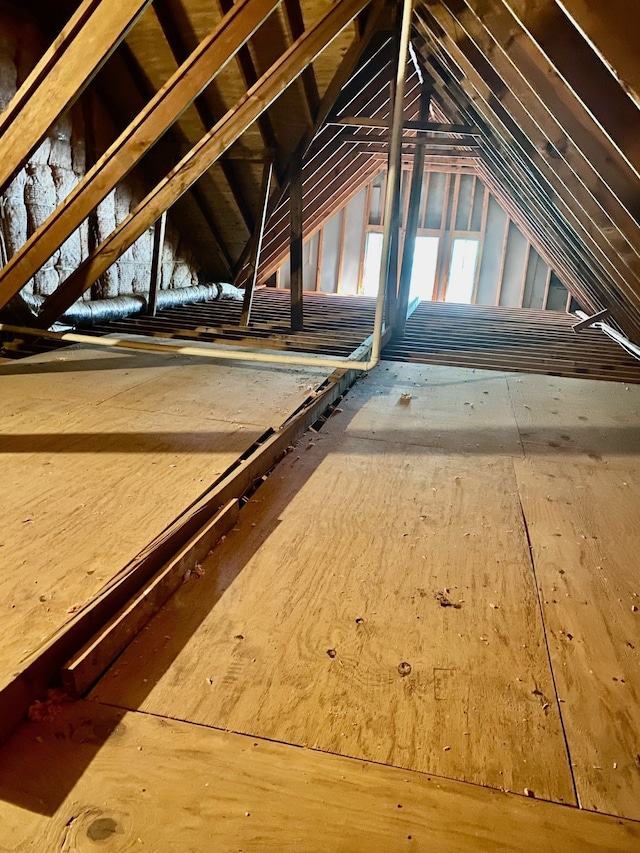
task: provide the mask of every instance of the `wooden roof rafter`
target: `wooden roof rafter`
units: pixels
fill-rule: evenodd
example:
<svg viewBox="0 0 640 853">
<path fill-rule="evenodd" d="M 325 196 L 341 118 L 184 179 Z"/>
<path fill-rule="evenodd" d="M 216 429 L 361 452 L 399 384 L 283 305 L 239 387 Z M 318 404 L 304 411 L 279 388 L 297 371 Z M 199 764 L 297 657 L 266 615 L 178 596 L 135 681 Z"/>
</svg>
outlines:
<svg viewBox="0 0 640 853">
<path fill-rule="evenodd" d="M 181 66 L 198 47 L 199 41 L 179 0 L 154 0 L 153 8 L 163 32 L 178 65 Z M 220 166 L 248 232 L 252 233 L 255 226 L 255 215 L 244 194 L 238 164 L 233 161 L 221 159 Z M 203 92 L 194 100 L 193 104 L 202 122 L 204 132 L 208 130 L 225 114 L 226 110 L 216 90 L 215 82 L 213 79 Z"/>
<path fill-rule="evenodd" d="M 44 303 L 38 322 L 44 327 L 49 326 L 121 256 L 150 225 L 199 179 L 242 134 L 256 120 L 323 50 L 326 45 L 368 5 L 368 0 L 343 0 L 340 4 L 335 5 L 301 36 L 272 66 L 246 94 L 234 108 L 229 111 L 146 197 L 130 215 L 63 283 Z"/>
<path fill-rule="evenodd" d="M 564 235 L 565 252 L 573 256 L 577 264 L 576 275 L 579 291 L 588 286 L 592 294 L 600 292 L 600 300 L 609 299 L 608 308 L 620 303 L 617 295 L 621 290 L 632 301 L 637 285 L 630 285 L 635 276 L 626 264 L 636 254 L 628 245 L 626 253 L 606 245 L 612 232 L 610 222 L 598 229 L 591 228 L 580 212 L 585 206 L 595 221 L 602 221 L 602 211 L 589 202 L 582 185 L 575 174 L 562 178 L 562 170 L 566 167 L 558 149 L 538 125 L 540 110 L 526 109 L 511 93 L 512 79 L 499 75 L 493 62 L 488 62 L 459 18 L 461 4 L 456 4 L 456 16 L 451 11 L 452 1 L 426 3 L 431 11 L 424 8 L 420 11 L 421 27 L 430 51 L 436 55 L 468 97 L 475 110 L 479 110 L 489 131 L 485 150 L 495 148 L 498 139 L 502 140 L 507 159 L 529 184 L 537 204 L 547 206 L 545 221 L 554 229 Z M 631 322 L 638 326 L 637 308 L 626 312 Z M 622 314 L 618 308 L 614 312 L 620 321 Z M 577 206 L 574 193 L 581 193 Z M 468 28 L 468 16 L 462 18 Z"/>
</svg>

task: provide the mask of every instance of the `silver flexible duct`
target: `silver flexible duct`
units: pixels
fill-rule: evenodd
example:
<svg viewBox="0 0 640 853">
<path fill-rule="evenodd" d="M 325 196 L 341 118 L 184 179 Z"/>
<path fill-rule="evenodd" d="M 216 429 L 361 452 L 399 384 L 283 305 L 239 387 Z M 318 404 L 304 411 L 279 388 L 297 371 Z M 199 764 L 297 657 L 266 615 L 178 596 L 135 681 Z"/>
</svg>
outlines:
<svg viewBox="0 0 640 853">
<path fill-rule="evenodd" d="M 92 325 L 143 312 L 147 309 L 148 292 L 139 294 L 130 294 L 92 301 L 78 301 L 67 310 L 58 322 L 67 325 Z M 210 283 L 175 289 L 165 290 L 157 292 L 157 308 L 162 309 L 194 302 L 223 299 L 242 300 L 244 291 L 228 283 Z M 37 316 L 45 297 L 23 293 L 22 298 Z"/>
</svg>

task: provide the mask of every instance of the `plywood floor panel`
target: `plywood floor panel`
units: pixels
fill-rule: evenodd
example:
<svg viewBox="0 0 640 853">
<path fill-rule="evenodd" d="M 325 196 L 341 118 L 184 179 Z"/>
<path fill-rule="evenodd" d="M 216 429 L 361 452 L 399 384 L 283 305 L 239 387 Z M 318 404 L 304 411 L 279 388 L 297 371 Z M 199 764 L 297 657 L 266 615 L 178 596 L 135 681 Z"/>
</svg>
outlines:
<svg viewBox="0 0 640 853">
<path fill-rule="evenodd" d="M 460 452 L 478 454 L 523 455 L 505 375 L 485 371 L 472 371 L 455 368 L 391 363 L 379 366 L 375 372 L 359 381 L 340 405 L 342 413 L 331 419 L 326 430 L 330 432 L 343 432 L 354 437 L 411 444 L 441 453 Z"/>
<path fill-rule="evenodd" d="M 0 398 L 3 402 L 3 416 L 21 403 L 23 399 L 52 401 L 58 405 L 72 405 L 77 402 L 83 405 L 103 401 L 115 394 L 136 386 L 145 384 L 164 375 L 187 361 L 184 357 L 147 353 L 129 353 L 97 348 L 76 346 L 0 365 Z"/>
<path fill-rule="evenodd" d="M 407 458 L 405 445 L 320 434 L 291 453 L 243 511 L 239 525 L 207 563 L 205 578 L 184 586 L 92 692 L 96 700 L 148 712 L 521 792 L 527 787 L 542 798 L 572 802 L 573 789 L 553 687 L 511 460 L 421 453 Z"/>
<path fill-rule="evenodd" d="M 200 359 L 107 353 L 75 348 L 3 366 L 0 375 L 3 406 L 0 415 L 0 511 L 2 518 L 0 544 L 0 688 L 13 678 L 25 659 L 71 617 L 71 613 L 94 598 L 98 591 L 188 506 L 269 427 L 285 419 L 279 409 L 295 408 L 308 396 L 308 384 L 317 383 L 317 371 L 272 372 L 264 368 L 229 371 L 228 365 L 207 364 L 208 383 L 202 380 Z M 147 401 L 145 408 L 125 408 L 120 403 L 132 389 L 142 387 Z M 168 402 L 181 386 L 184 394 L 180 407 L 170 407 Z M 231 405 L 242 411 L 229 418 Z M 223 389 L 225 404 L 219 404 L 219 389 Z"/>
<path fill-rule="evenodd" d="M 357 853 L 419 851 L 445 853 L 530 853 L 634 853 L 640 844 L 640 825 L 564 806 L 410 772 L 136 713 L 125 713 L 92 703 L 82 702 L 62 707 L 51 722 L 26 724 L 0 752 L 3 771 L 0 780 L 0 850 L 10 853 L 68 851 L 91 853 L 101 848 L 123 851 L 151 850 L 166 853 L 227 853 L 233 851 L 259 851 L 263 853 Z"/>
<path fill-rule="evenodd" d="M 194 359 L 190 364 L 168 375 L 162 383 L 132 387 L 111 398 L 108 403 L 128 410 L 149 411 L 159 410 L 172 414 L 197 413 L 199 418 L 221 420 L 239 424 L 280 425 L 310 392 L 315 390 L 327 375 L 327 370 L 290 366 L 268 365 L 215 364 L 209 359 Z"/>
<path fill-rule="evenodd" d="M 517 461 L 517 472 L 540 587 L 553 664 L 580 802 L 586 807 L 640 819 L 640 564 L 637 533 L 640 510 L 640 479 L 624 471 L 574 463 L 563 460 L 537 458 Z"/>
<path fill-rule="evenodd" d="M 631 464 L 636 466 L 640 457 L 640 386 L 616 383 L 554 377 L 533 376 L 519 377 L 512 376 L 507 381 L 525 455 L 570 456 L 581 462 L 603 463 L 625 467 Z"/>
</svg>

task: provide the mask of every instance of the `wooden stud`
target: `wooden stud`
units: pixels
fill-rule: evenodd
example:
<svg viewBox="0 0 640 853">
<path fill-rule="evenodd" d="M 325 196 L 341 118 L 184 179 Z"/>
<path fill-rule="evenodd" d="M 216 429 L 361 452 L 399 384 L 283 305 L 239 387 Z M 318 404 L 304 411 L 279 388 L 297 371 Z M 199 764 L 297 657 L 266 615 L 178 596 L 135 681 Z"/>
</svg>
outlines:
<svg viewBox="0 0 640 853">
<path fill-rule="evenodd" d="M 152 316 L 156 316 L 157 302 L 157 294 L 160 287 L 162 272 L 162 261 L 166 228 L 167 213 L 165 210 L 154 226 L 153 243 L 149 297 L 147 307 L 147 313 Z"/>
<path fill-rule="evenodd" d="M 264 163 L 261 190 L 261 209 L 254 236 L 254 245 L 244 292 L 242 313 L 239 326 L 249 326 L 252 302 L 255 289 L 259 265 L 271 187 L 274 170 L 273 158 L 269 155 Z"/>
<path fill-rule="evenodd" d="M 290 274 L 291 329 L 295 331 L 301 331 L 304 325 L 303 312 L 303 239 L 304 222 L 303 201 L 303 180 L 302 161 L 297 161 L 295 174 L 289 185 L 290 217 L 290 248 L 289 252 Z"/>
</svg>

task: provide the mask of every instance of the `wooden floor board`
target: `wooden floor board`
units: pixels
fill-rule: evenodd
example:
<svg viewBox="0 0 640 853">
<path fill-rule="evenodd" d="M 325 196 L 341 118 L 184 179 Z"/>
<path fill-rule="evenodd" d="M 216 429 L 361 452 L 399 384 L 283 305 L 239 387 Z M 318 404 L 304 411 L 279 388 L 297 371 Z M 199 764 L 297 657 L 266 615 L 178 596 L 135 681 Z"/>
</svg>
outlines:
<svg viewBox="0 0 640 853">
<path fill-rule="evenodd" d="M 580 802 L 586 807 L 640 819 L 640 581 L 637 524 L 640 513 L 640 478 L 628 472 L 562 460 L 536 457 L 515 463 L 535 561 L 554 670 Z"/>
<path fill-rule="evenodd" d="M 273 474 L 242 513 L 238 526 L 205 564 L 206 577 L 183 587 L 95 688 L 93 699 L 149 712 L 520 792 L 527 788 L 543 799 L 572 802 L 573 788 L 553 687 L 511 459 L 407 452 L 407 446 L 322 434 L 302 443 Z"/>
<path fill-rule="evenodd" d="M 417 851 L 445 853 L 543 853 L 634 853 L 640 844 L 640 825 L 572 808 L 407 771 L 321 753 L 137 713 L 125 713 L 93 703 L 81 702 L 63 706 L 50 722 L 25 724 L 0 753 L 3 771 L 0 780 L 0 849 L 8 853 L 99 850 L 216 853 L 257 850 L 261 853 L 357 853 Z"/>
</svg>

